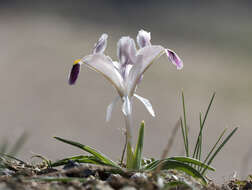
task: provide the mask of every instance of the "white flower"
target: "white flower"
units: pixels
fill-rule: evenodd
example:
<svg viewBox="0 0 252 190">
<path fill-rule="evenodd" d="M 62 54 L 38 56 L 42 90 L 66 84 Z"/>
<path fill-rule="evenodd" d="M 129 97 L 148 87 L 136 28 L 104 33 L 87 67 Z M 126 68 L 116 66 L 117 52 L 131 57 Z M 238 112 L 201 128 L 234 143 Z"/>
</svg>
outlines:
<svg viewBox="0 0 252 190">
<path fill-rule="evenodd" d="M 107 45 L 108 34 L 103 34 L 95 45 L 92 54 L 86 56 L 81 59 L 75 61 L 71 70 L 69 77 L 69 84 L 74 84 L 78 77 L 80 70 L 80 65 L 85 64 L 92 69 L 102 74 L 105 78 L 109 80 L 118 92 L 119 96 L 108 106 L 106 119 L 107 121 L 110 119 L 113 108 L 116 102 L 120 99 L 123 101 L 122 111 L 125 116 L 131 115 L 132 109 L 132 97 L 134 96 L 142 102 L 152 116 L 156 116 L 150 102 L 146 99 L 136 94 L 135 94 L 138 83 L 142 80 L 144 72 L 149 68 L 152 63 L 163 54 L 166 54 L 172 63 L 176 65 L 177 69 L 182 69 L 183 63 L 174 51 L 165 48 L 159 45 L 152 45 L 150 41 L 151 37 L 150 33 L 143 30 L 139 30 L 137 37 L 137 42 L 139 49 L 136 48 L 135 42 L 132 38 L 128 37 L 122 37 L 118 42 L 117 46 L 117 50 L 118 62 L 114 61 L 109 57 L 104 54 L 105 49 Z"/>
</svg>

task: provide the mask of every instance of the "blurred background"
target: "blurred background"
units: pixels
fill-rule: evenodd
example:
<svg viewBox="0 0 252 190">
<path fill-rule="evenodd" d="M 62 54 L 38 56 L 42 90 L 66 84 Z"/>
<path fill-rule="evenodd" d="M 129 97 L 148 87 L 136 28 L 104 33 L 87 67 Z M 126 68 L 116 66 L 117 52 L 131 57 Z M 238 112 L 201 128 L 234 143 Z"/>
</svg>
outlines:
<svg viewBox="0 0 252 190">
<path fill-rule="evenodd" d="M 54 1 L 46 0 L 28 1 L 0 1 L 0 84 L 1 88 L 0 99 L 0 141 L 7 137 L 12 144 L 26 130 L 29 134 L 29 138 L 19 155 L 20 158 L 29 161 L 32 152 L 41 154 L 48 158 L 53 160 L 81 153 L 79 150 L 54 140 L 52 136 L 58 136 L 74 140 L 94 147 L 110 156 L 115 160 L 120 158 L 124 140 L 122 133 L 124 123 L 119 103 L 113 112 L 112 119 L 109 123 L 105 123 L 105 112 L 107 106 L 117 94 L 110 84 L 101 76 L 86 67 L 82 67 L 81 75 L 75 86 L 69 86 L 67 82 L 68 73 L 74 60 L 90 53 L 94 45 L 100 36 L 104 32 L 109 34 L 108 47 L 105 53 L 116 59 L 116 44 L 120 36 L 127 35 L 135 38 L 139 29 L 144 29 L 152 33 L 152 44 L 160 44 L 177 52 L 184 61 L 184 69 L 179 71 L 163 57 L 146 72 L 144 79 L 138 89 L 138 94 L 147 98 L 151 101 L 157 116 L 152 118 L 140 102 L 134 100 L 134 140 L 141 120 L 145 120 L 146 124 L 144 152 L 144 156 L 159 158 L 171 135 L 172 129 L 182 112 L 181 95 L 182 88 L 185 94 L 191 140 L 196 138 L 199 128 L 199 112 L 205 112 L 212 93 L 216 91 L 216 98 L 206 124 L 206 130 L 204 134 L 204 148 L 208 150 L 213 145 L 224 128 L 228 128 L 229 132 L 238 125 L 239 130 L 218 156 L 212 165 L 217 169 L 216 173 L 209 173 L 210 177 L 220 182 L 226 181 L 236 174 L 240 177 L 246 176 L 252 169 L 252 142 L 251 138 L 252 130 L 252 97 L 251 55 L 252 46 L 251 1 L 198 1 L 187 0 L 175 1 L 119 1 L 115 0 L 101 1 L 68 0 Z M 179 134 L 169 156 L 183 155 L 183 147 L 182 138 Z M 189 141 L 193 146 L 195 141 Z"/>
</svg>

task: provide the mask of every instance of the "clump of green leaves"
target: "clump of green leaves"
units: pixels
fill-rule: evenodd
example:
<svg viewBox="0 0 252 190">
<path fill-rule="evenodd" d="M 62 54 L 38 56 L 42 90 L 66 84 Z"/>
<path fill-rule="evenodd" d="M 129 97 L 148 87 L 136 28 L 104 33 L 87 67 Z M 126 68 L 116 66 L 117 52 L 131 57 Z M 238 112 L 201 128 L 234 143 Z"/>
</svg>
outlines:
<svg viewBox="0 0 252 190">
<path fill-rule="evenodd" d="M 203 130 L 205 126 L 205 123 L 214 99 L 215 98 L 215 94 L 214 92 L 212 96 L 209 104 L 205 113 L 203 117 L 201 111 L 199 115 L 199 120 L 200 128 L 196 141 L 196 142 L 191 155 L 190 154 L 188 128 L 187 122 L 185 102 L 184 94 L 182 91 L 182 95 L 183 115 L 183 119 L 180 119 L 182 135 L 183 135 L 183 139 L 185 151 L 185 153 L 187 157 L 191 157 L 200 161 L 202 160 L 202 152 Z M 216 156 L 219 152 L 230 139 L 234 134 L 236 132 L 238 128 L 237 127 L 231 131 L 223 141 L 223 137 L 227 129 L 226 130 L 226 127 L 220 135 L 216 142 L 203 160 L 203 164 L 210 165 Z M 205 175 L 207 168 L 200 168 L 196 165 L 192 165 L 196 170 L 202 174 L 200 175 Z M 222 144 L 219 144 L 221 141 L 222 140 Z"/>
<path fill-rule="evenodd" d="M 202 175 L 194 168 L 190 165 L 194 165 L 200 168 L 214 171 L 214 168 L 211 167 L 195 159 L 187 157 L 173 157 L 167 158 L 160 160 L 155 160 L 153 159 L 148 162 L 144 162 L 142 155 L 144 136 L 144 122 L 142 122 L 139 130 L 138 141 L 130 162 L 131 166 L 131 171 L 146 172 L 153 172 L 159 168 L 162 170 L 166 170 L 173 169 L 184 172 L 189 175 L 199 180 L 201 183 L 206 184 L 206 178 Z M 80 144 L 80 143 L 64 139 L 59 137 L 54 138 L 60 141 L 69 144 L 87 152 L 91 154 L 90 156 L 84 155 L 80 155 L 63 159 L 55 162 L 51 163 L 51 167 L 55 167 L 67 164 L 70 161 L 74 161 L 80 163 L 87 163 L 107 166 L 114 167 L 116 173 L 122 173 L 124 170 L 123 166 L 120 165 L 112 160 L 107 156 L 91 147 L 86 145 Z"/>
<path fill-rule="evenodd" d="M 182 133 L 186 156 L 173 157 L 163 158 L 163 157 L 159 160 L 151 159 L 146 161 L 142 156 L 144 137 L 144 130 L 145 124 L 142 122 L 139 129 L 138 140 L 135 149 L 132 149 L 132 147 L 128 147 L 131 151 L 130 156 L 127 156 L 127 165 L 123 164 L 122 161 L 118 163 L 112 160 L 107 156 L 99 151 L 89 146 L 76 142 L 58 137 L 53 137 L 60 141 L 79 148 L 84 151 L 89 153 L 91 155 L 80 155 L 67 158 L 54 162 L 50 164 L 51 167 L 55 167 L 67 164 L 70 161 L 81 163 L 86 163 L 107 166 L 114 168 L 113 172 L 121 174 L 125 171 L 125 167 L 128 171 L 147 172 L 153 172 L 156 176 L 158 171 L 173 170 L 179 171 L 185 173 L 204 184 L 208 183 L 205 177 L 206 170 L 215 171 L 210 165 L 218 153 L 233 135 L 237 129 L 236 127 L 224 140 L 222 138 L 226 130 L 223 131 L 217 141 L 207 155 L 203 161 L 201 161 L 202 157 L 202 151 L 203 131 L 205 124 L 206 119 L 210 109 L 215 96 L 215 93 L 214 93 L 208 106 L 207 110 L 202 119 L 202 115 L 200 112 L 200 128 L 199 133 L 196 140 L 196 143 L 191 155 L 189 150 L 189 136 L 187 122 L 186 117 L 186 113 L 184 95 L 182 92 L 183 116 L 180 120 L 180 124 Z M 168 187 L 181 184 L 185 184 L 190 187 L 186 180 L 180 179 L 176 179 L 178 180 L 173 180 L 166 184 L 167 188 Z M 221 144 L 219 146 L 219 141 L 223 140 Z"/>
</svg>

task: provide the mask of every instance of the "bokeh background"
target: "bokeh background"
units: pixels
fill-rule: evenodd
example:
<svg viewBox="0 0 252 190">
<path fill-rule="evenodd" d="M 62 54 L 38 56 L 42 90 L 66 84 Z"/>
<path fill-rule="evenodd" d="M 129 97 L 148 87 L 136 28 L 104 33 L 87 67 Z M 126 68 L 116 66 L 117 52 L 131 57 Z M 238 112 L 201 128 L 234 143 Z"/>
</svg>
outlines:
<svg viewBox="0 0 252 190">
<path fill-rule="evenodd" d="M 116 44 L 120 36 L 128 35 L 134 38 L 140 29 L 151 31 L 153 44 L 160 44 L 176 51 L 184 61 L 184 69 L 179 71 L 163 57 L 146 72 L 144 79 L 138 89 L 139 94 L 151 100 L 157 116 L 153 119 L 138 100 L 134 102 L 134 129 L 135 139 L 140 120 L 145 120 L 146 124 L 144 151 L 145 156 L 159 158 L 171 135 L 172 128 L 182 113 L 180 94 L 183 88 L 185 94 L 191 138 L 194 139 L 199 129 L 199 111 L 205 112 L 208 103 L 213 92 L 217 93 L 215 101 L 206 124 L 207 128 L 204 134 L 204 148 L 208 149 L 213 145 L 224 128 L 228 128 L 229 133 L 234 127 L 239 126 L 239 130 L 218 156 L 212 165 L 218 170 L 208 175 L 220 182 L 230 179 L 235 173 L 239 177 L 245 177 L 252 169 L 252 142 L 251 138 L 252 128 L 252 97 L 251 55 L 252 46 L 251 1 L 239 1 L 235 0 L 221 1 L 193 1 L 189 0 L 179 1 L 119 1 L 115 0 L 101 1 L 66 0 L 56 1 L 45 0 L 29 1 L 0 1 L 0 130 L 0 141 L 7 137 L 12 144 L 26 130 L 29 134 L 29 138 L 18 157 L 29 161 L 32 152 L 41 154 L 48 158 L 53 160 L 80 153 L 80 151 L 57 141 L 51 137 L 56 136 L 72 139 L 97 148 L 116 160 L 120 158 L 124 140 L 122 133 L 124 123 L 119 104 L 113 112 L 112 119 L 109 123 L 105 123 L 105 112 L 107 106 L 117 94 L 110 84 L 101 76 L 85 67 L 82 68 L 79 80 L 75 86 L 68 86 L 67 81 L 67 75 L 74 60 L 90 53 L 94 44 L 103 32 L 109 33 L 108 47 L 106 51 L 112 58 L 116 59 Z M 179 134 L 169 155 L 179 155 L 183 154 L 182 138 Z M 193 145 L 195 141 L 189 141 Z"/>
</svg>

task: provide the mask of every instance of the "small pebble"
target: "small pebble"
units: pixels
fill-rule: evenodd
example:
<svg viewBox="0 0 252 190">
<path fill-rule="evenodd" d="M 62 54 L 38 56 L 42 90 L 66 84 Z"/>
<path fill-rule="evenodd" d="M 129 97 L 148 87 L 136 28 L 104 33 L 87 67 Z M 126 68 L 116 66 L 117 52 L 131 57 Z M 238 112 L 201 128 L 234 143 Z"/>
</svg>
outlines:
<svg viewBox="0 0 252 190">
<path fill-rule="evenodd" d="M 120 189 L 121 190 L 136 190 L 136 188 L 134 187 L 128 186 L 126 186 Z"/>
<path fill-rule="evenodd" d="M 10 176 L 14 174 L 15 172 L 6 168 L 0 171 L 0 175 Z"/>
<path fill-rule="evenodd" d="M 148 178 L 147 178 L 146 174 L 142 173 L 138 173 L 140 172 L 136 173 L 133 175 L 132 175 L 130 179 L 132 179 L 132 180 L 136 182 L 134 183 L 142 184 L 140 183 L 145 183 L 146 182 Z"/>
<path fill-rule="evenodd" d="M 82 173 L 83 177 L 88 177 L 92 175 L 95 175 L 95 172 L 89 169 L 85 169 L 85 171 L 84 169 Z"/>
<path fill-rule="evenodd" d="M 113 190 L 107 183 L 100 181 L 98 181 L 97 186 L 96 184 L 95 189 L 100 190 Z"/>
<path fill-rule="evenodd" d="M 81 165 L 79 163 L 75 161 L 69 160 L 67 164 L 64 165 L 63 169 L 66 170 L 76 167 L 79 167 Z"/>
</svg>

